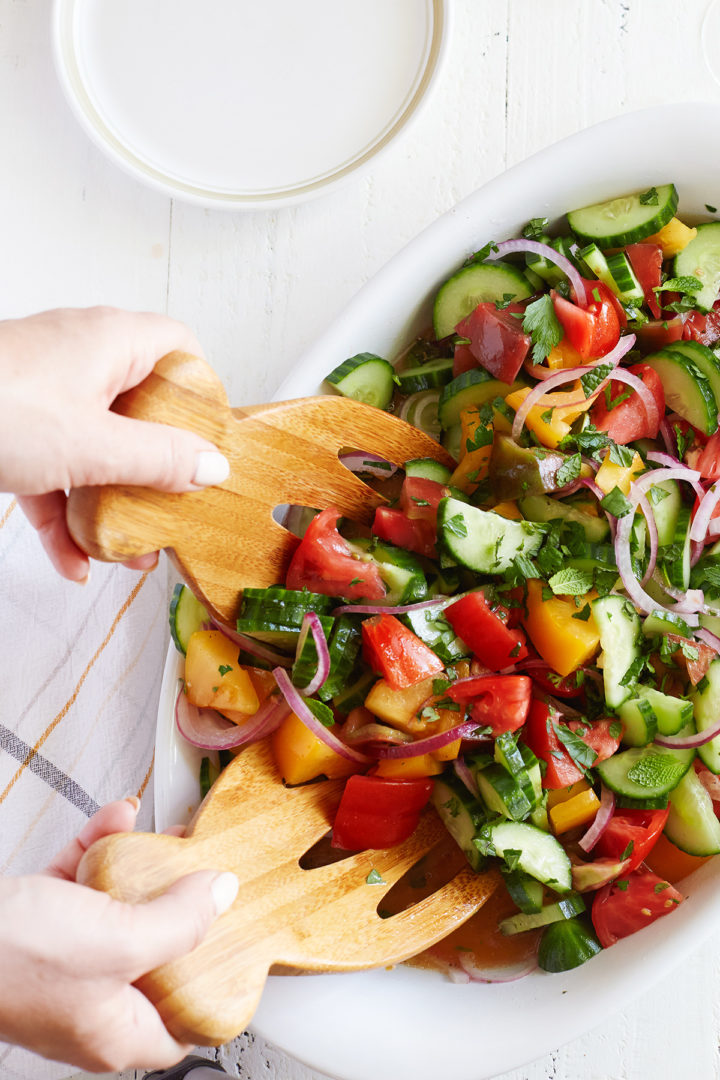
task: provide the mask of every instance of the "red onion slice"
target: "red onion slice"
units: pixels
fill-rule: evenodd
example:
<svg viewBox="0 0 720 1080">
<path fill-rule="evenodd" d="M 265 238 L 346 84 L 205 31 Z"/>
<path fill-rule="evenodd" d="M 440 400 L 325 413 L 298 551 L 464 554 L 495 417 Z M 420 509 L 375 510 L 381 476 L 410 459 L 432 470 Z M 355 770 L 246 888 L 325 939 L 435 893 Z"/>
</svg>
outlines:
<svg viewBox="0 0 720 1080">
<path fill-rule="evenodd" d="M 471 771 L 463 757 L 458 757 L 453 762 L 453 769 L 455 773 L 471 794 L 475 797 L 479 797 L 479 789 Z"/>
<path fill-rule="evenodd" d="M 197 707 L 188 702 L 181 682 L 175 708 L 176 723 L 178 730 L 185 740 L 195 747 L 211 750 L 233 749 L 258 740 L 273 732 L 282 722 L 290 711 L 284 701 L 272 696 L 263 704 L 256 714 L 240 726 L 224 718 L 214 709 Z"/>
<path fill-rule="evenodd" d="M 457 957 L 464 971 L 469 975 L 471 981 L 483 983 L 505 983 L 515 981 L 530 974 L 538 969 L 537 960 L 534 955 L 520 961 L 513 965 L 481 968 L 475 961 L 472 954 L 463 952 Z"/>
<path fill-rule="evenodd" d="M 483 726 L 476 721 L 467 721 L 443 732 L 439 732 L 419 740 L 414 741 L 410 744 L 385 746 L 378 749 L 378 755 L 379 759 L 408 758 L 434 752 L 459 739 L 468 739 L 479 738 L 474 733 Z"/>
<path fill-rule="evenodd" d="M 372 759 L 366 755 L 348 746 L 318 720 L 311 711 L 301 694 L 293 685 L 286 671 L 278 666 L 273 672 L 278 686 L 292 712 L 306 725 L 318 739 L 340 756 L 350 761 L 363 765 L 371 763 Z"/>
<path fill-rule="evenodd" d="M 379 478 L 388 478 L 398 471 L 398 467 L 381 456 L 371 453 L 355 452 L 339 456 L 340 462 L 353 473 L 364 473 Z"/>
<path fill-rule="evenodd" d="M 328 677 L 330 670 L 330 655 L 324 631 L 318 615 L 314 612 L 306 612 L 302 623 L 296 651 L 296 660 L 301 655 L 308 633 L 312 634 L 318 658 L 318 664 L 315 674 L 307 686 L 301 689 L 302 695 L 308 697 L 314 695 L 324 684 Z"/>
<path fill-rule="evenodd" d="M 660 422 L 659 433 L 669 455 L 675 457 L 677 453 L 677 445 L 675 437 L 667 417 L 663 417 Z"/>
<path fill-rule="evenodd" d="M 690 539 L 694 541 L 703 541 L 706 536 L 711 518 L 716 507 L 720 501 L 720 481 L 716 481 L 702 497 L 690 527 Z"/>
<path fill-rule="evenodd" d="M 386 605 L 356 605 L 351 604 L 343 605 L 332 610 L 333 617 L 346 613 L 355 614 L 401 614 L 413 611 L 429 609 L 440 606 L 446 606 L 461 597 L 459 595 L 453 597 L 437 596 L 430 600 L 418 602 L 411 604 L 390 606 Z"/>
<path fill-rule="evenodd" d="M 346 742 L 353 745 L 360 745 L 366 743 L 408 744 L 413 742 L 413 738 L 410 734 L 380 723 L 367 723 L 348 733 L 343 732 Z"/>
<path fill-rule="evenodd" d="M 694 765 L 697 776 L 715 803 L 720 801 L 720 777 L 712 772 L 705 766 L 696 759 Z"/>
<path fill-rule="evenodd" d="M 647 567 L 640 583 L 642 586 L 651 578 L 655 570 L 657 562 L 658 546 L 658 533 L 656 521 L 654 514 L 647 498 L 643 493 L 638 498 L 638 503 L 643 513 L 646 523 L 650 548 Z"/>
<path fill-rule="evenodd" d="M 597 843 L 610 821 L 615 811 L 615 794 L 603 785 L 601 791 L 600 805 L 592 824 L 578 842 L 580 847 L 586 852 L 590 852 Z"/>
<path fill-rule="evenodd" d="M 545 257 L 550 262 L 558 266 L 569 279 L 578 303 L 582 307 L 587 307 L 587 298 L 585 286 L 581 275 L 570 260 L 549 245 L 523 238 L 504 241 L 494 245 L 486 261 L 493 261 L 501 258 L 505 255 L 518 252 L 527 252 Z"/>
<path fill-rule="evenodd" d="M 292 659 L 277 652 L 254 639 L 230 628 L 213 618 L 211 622 L 213 627 L 221 632 L 228 638 L 249 654 L 276 666 L 291 667 L 293 663 Z"/>
<path fill-rule="evenodd" d="M 705 628 L 696 630 L 694 636 L 706 644 L 715 651 L 720 654 L 720 638 Z"/>
<path fill-rule="evenodd" d="M 720 733 L 720 714 L 713 725 L 701 732 L 686 736 L 678 735 L 655 735 L 654 744 L 667 748 L 674 749 L 695 749 L 709 742 Z"/>
</svg>

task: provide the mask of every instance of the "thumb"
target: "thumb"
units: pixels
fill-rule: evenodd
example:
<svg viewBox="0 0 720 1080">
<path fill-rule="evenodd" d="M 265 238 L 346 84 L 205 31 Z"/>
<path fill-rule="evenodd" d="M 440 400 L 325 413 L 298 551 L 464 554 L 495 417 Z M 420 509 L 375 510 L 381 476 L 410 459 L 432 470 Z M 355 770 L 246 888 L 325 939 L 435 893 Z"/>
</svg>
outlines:
<svg viewBox="0 0 720 1080">
<path fill-rule="evenodd" d="M 199 871 L 180 879 L 158 897 L 144 904 L 129 905 L 129 929 L 132 940 L 136 969 L 129 973 L 130 981 L 134 981 L 142 975 L 155 968 L 189 953 L 201 943 L 214 921 L 231 907 L 237 895 L 239 883 L 235 874 L 229 872 Z"/>
<path fill-rule="evenodd" d="M 210 485 L 221 484 L 230 474 L 229 462 L 214 444 L 191 431 L 146 421 L 131 419 L 108 412 L 100 414 L 82 434 L 82 450 L 79 446 L 72 465 L 71 486 L 118 484 L 152 487 L 162 491 L 175 492 L 195 491 Z"/>
</svg>

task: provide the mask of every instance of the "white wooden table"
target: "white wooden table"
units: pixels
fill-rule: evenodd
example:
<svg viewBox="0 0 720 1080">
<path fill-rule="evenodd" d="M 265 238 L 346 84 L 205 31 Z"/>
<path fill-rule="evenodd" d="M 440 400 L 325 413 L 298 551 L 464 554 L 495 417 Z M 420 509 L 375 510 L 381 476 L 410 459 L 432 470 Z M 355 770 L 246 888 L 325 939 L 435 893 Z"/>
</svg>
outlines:
<svg viewBox="0 0 720 1080">
<path fill-rule="evenodd" d="M 211 212 L 171 200 L 145 188 L 105 160 L 78 127 L 61 97 L 50 59 L 48 0 L 0 0 L 0 318 L 56 306 L 103 303 L 164 311 L 191 324 L 224 379 L 233 404 L 267 400 L 300 353 L 376 270 L 430 221 L 489 178 L 542 147 L 589 124 L 627 110 L 665 101 L 716 99 L 720 91 L 703 60 L 699 31 L 709 0 L 454 0 L 454 32 L 440 83 L 417 123 L 363 176 L 317 200 L 295 208 L 243 214 Z M 621 1016 L 599 1017 L 597 1030 L 525 1068 L 508 1073 L 502 1080 L 660 1080 L 690 1075 L 707 1080 L 720 1077 L 720 930 L 715 940 Z M 230 1073 L 241 1077 L 307 1080 L 315 1074 L 249 1034 L 219 1053 Z"/>
</svg>

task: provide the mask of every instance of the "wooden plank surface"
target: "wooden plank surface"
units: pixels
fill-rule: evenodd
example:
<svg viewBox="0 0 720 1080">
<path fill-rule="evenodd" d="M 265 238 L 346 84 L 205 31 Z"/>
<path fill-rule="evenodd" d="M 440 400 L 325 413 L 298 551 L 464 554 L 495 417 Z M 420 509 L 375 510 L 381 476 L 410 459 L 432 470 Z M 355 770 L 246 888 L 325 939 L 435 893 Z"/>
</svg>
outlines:
<svg viewBox="0 0 720 1080">
<path fill-rule="evenodd" d="M 425 225 L 482 183 L 534 151 L 589 124 L 627 110 L 670 100 L 718 99 L 720 89 L 703 62 L 699 34 L 708 0 L 505 0 L 453 0 L 453 35 L 442 77 L 418 122 L 363 176 L 313 202 L 294 208 L 237 215 L 179 204 L 145 188 L 107 162 L 81 132 L 61 97 L 52 68 L 46 0 L 0 0 L 0 237 L 0 298 L 3 318 L 61 304 L 107 303 L 166 311 L 194 326 L 236 405 L 267 400 L 300 353 L 376 270 Z M 502 1080 L 667 1080 L 690 1073 L 704 1080 L 720 1079 L 720 935 L 620 1016 L 598 1017 L 598 1029 L 532 1064 L 505 1074 Z M 318 1080 L 317 1075 L 250 1034 L 218 1053 L 230 1073 L 246 1079 Z"/>
</svg>

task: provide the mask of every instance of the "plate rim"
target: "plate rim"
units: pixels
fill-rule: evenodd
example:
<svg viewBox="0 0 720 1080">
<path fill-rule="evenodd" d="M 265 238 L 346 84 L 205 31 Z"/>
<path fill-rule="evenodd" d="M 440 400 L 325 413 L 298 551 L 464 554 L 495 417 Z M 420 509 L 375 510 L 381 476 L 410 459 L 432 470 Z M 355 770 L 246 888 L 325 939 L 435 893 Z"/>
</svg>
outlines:
<svg viewBox="0 0 720 1080">
<path fill-rule="evenodd" d="M 112 131 L 94 104 L 80 69 L 74 45 L 75 23 L 78 10 L 88 0 L 53 0 L 52 27 L 52 47 L 55 70 L 65 97 L 75 117 L 91 140 L 109 159 L 129 175 L 162 193 L 202 207 L 237 211 L 254 210 L 293 205 L 315 198 L 369 168 L 373 161 L 414 124 L 435 87 L 446 60 L 451 32 L 452 0 L 423 0 L 432 21 L 424 66 L 409 96 L 386 126 L 352 158 L 340 164 L 332 171 L 285 188 L 279 187 L 263 191 L 223 190 L 192 183 L 164 172 L 145 160 Z"/>
</svg>

